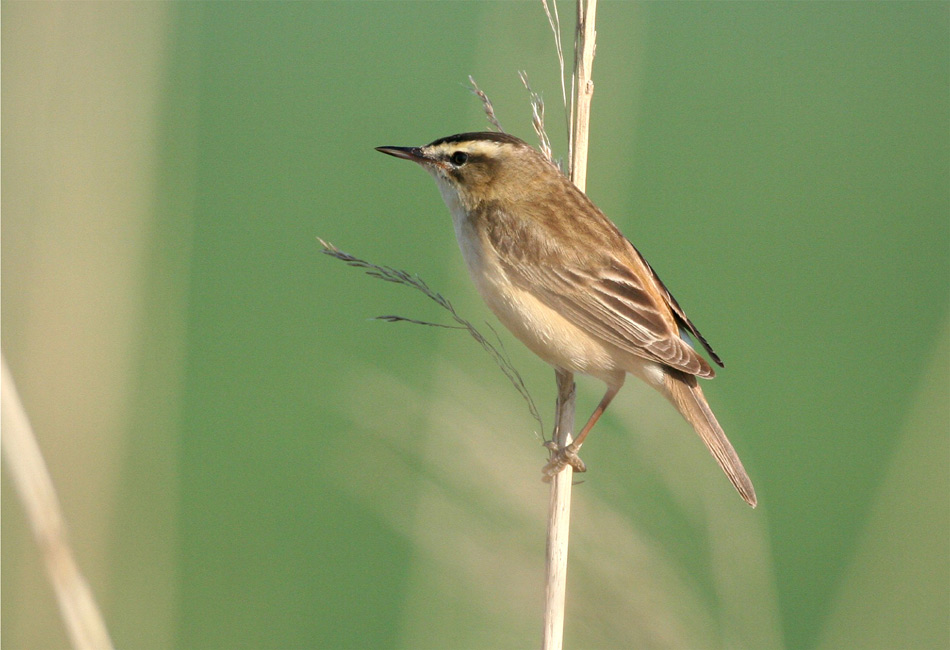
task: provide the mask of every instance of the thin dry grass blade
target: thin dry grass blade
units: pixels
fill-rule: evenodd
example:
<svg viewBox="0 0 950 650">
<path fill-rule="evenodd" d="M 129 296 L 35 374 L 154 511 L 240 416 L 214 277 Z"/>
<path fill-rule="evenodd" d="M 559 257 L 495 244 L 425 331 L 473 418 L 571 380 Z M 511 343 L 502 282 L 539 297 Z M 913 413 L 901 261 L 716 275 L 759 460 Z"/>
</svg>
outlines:
<svg viewBox="0 0 950 650">
<path fill-rule="evenodd" d="M 550 7 L 547 0 L 541 0 L 544 11 L 553 33 L 559 65 L 562 99 L 568 136 L 568 147 L 573 147 L 573 104 L 569 104 L 573 99 L 573 78 L 572 81 L 572 91 L 569 99 L 566 86 L 565 66 L 561 36 L 560 22 L 556 2 L 552 2 Z M 568 156 L 569 161 L 573 159 L 572 153 L 569 148 Z M 553 5 L 553 14 L 550 10 Z"/>
<path fill-rule="evenodd" d="M 432 289 L 418 276 L 393 267 L 377 265 L 342 251 L 332 244 L 318 238 L 325 254 L 340 260 L 351 266 L 362 269 L 369 275 L 381 280 L 411 287 L 419 291 L 448 312 L 457 325 L 446 325 L 394 315 L 380 316 L 376 318 L 388 322 L 399 322 L 463 330 L 467 331 L 492 358 L 512 385 L 525 401 L 543 436 L 543 422 L 535 403 L 528 390 L 522 377 L 509 358 L 497 333 L 491 325 L 486 323 L 498 342 L 497 346 L 490 341 L 469 321 L 460 316 L 448 299 Z"/>
<path fill-rule="evenodd" d="M 496 117 L 492 103 L 486 93 L 479 88 L 474 79 L 470 74 L 469 79 L 471 92 L 480 98 L 481 101 L 488 120 L 493 127 L 498 131 L 503 133 L 505 132 Z"/>
<path fill-rule="evenodd" d="M 553 155 L 549 137 L 546 132 L 544 121 L 544 104 L 543 100 L 539 94 L 533 91 L 529 83 L 526 71 L 520 71 L 519 76 L 524 86 L 528 90 L 532 111 L 532 125 L 539 139 L 539 147 L 541 152 L 549 161 L 553 162 Z"/>
</svg>

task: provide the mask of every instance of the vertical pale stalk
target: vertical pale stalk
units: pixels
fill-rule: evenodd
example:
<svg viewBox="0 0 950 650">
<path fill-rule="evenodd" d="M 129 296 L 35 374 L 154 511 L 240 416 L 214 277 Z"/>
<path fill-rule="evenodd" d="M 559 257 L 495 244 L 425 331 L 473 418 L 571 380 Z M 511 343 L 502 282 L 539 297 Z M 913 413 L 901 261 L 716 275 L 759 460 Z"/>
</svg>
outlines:
<svg viewBox="0 0 950 650">
<path fill-rule="evenodd" d="M 545 604 L 542 650 L 560 650 L 562 646 L 564 621 L 572 483 L 573 477 L 573 467 L 568 464 L 550 480 L 550 490 L 546 549 Z M 575 406 L 575 385 L 572 372 L 556 370 L 558 392 L 553 439 L 560 448 L 571 443 L 574 424 Z"/>
<path fill-rule="evenodd" d="M 596 40 L 595 23 L 596 0 L 577 0 L 577 29 L 575 39 L 575 50 L 573 113 L 571 179 L 581 191 L 586 191 L 586 180 L 589 134 L 590 108 L 594 87 L 591 75 Z"/>
<path fill-rule="evenodd" d="M 79 650 L 107 650 L 113 647 L 104 622 L 88 585 L 77 564 L 66 538 L 65 527 L 54 487 L 5 360 L 2 359 L 2 445 L 3 455 L 42 555 L 73 647 Z"/>
<path fill-rule="evenodd" d="M 545 603 L 542 650 L 562 650 L 563 636 L 573 467 L 567 465 L 551 480 L 546 550 Z M 571 179 L 580 190 L 585 191 L 589 133 L 590 104 L 593 92 L 591 73 L 595 47 L 595 22 L 596 0 L 577 0 L 577 25 L 575 39 L 575 59 L 572 106 L 571 153 Z M 556 374 L 558 393 L 554 440 L 560 448 L 571 442 L 575 416 L 575 386 L 572 373 L 557 369 Z"/>
</svg>

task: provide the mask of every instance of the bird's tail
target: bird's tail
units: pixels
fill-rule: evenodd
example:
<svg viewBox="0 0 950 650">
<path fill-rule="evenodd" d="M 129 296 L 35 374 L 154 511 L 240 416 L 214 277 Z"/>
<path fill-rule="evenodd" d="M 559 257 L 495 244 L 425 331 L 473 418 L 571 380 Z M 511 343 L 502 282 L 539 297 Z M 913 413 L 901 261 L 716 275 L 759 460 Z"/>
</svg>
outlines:
<svg viewBox="0 0 950 650">
<path fill-rule="evenodd" d="M 664 378 L 666 396 L 694 428 L 741 496 L 750 506 L 755 507 L 757 503 L 754 487 L 737 454 L 713 414 L 694 376 L 669 368 Z"/>
</svg>

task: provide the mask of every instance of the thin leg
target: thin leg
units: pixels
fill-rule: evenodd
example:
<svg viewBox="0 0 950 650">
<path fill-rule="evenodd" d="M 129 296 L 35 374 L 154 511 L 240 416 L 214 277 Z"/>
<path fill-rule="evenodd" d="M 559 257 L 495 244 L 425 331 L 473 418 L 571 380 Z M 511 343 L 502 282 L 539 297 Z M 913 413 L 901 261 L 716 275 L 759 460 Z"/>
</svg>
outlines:
<svg viewBox="0 0 950 650">
<path fill-rule="evenodd" d="M 601 401 L 590 417 L 588 421 L 575 440 L 569 446 L 574 447 L 575 452 L 580 448 L 590 431 L 619 391 L 620 386 L 609 387 Z"/>
<path fill-rule="evenodd" d="M 586 472 L 586 466 L 577 454 L 589 433 L 621 388 L 622 384 L 614 386 L 609 386 L 604 396 L 575 440 L 570 444 L 560 448 L 547 465 L 542 470 L 546 476 L 552 476 L 560 471 L 566 464 L 570 464 L 578 472 Z"/>
</svg>

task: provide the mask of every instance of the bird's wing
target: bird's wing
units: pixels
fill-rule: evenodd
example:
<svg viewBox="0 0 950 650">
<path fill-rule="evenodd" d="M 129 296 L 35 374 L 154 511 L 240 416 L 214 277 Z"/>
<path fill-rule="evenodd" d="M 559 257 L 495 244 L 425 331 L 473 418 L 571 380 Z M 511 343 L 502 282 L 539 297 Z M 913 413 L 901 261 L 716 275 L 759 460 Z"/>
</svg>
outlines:
<svg viewBox="0 0 950 650">
<path fill-rule="evenodd" d="M 698 337 L 698 333 L 653 271 L 633 247 L 606 218 L 597 212 L 602 221 L 574 232 L 577 240 L 567 241 L 562 234 L 550 232 L 543 222 L 536 220 L 514 219 L 507 215 L 500 215 L 487 227 L 486 234 L 511 279 L 586 332 L 626 352 L 701 377 L 712 377 L 715 373 L 708 363 L 680 335 L 680 324 Z M 700 341 L 709 349 L 704 339 L 699 335 Z"/>
<path fill-rule="evenodd" d="M 724 363 L 712 347 L 688 317 L 662 281 L 649 264 L 635 248 L 630 244 L 634 251 L 640 258 L 644 265 L 648 268 L 654 279 L 662 291 L 666 303 L 673 312 L 675 317 L 681 328 L 688 330 L 691 336 L 699 342 L 714 362 L 721 367 L 724 367 Z"/>
</svg>

